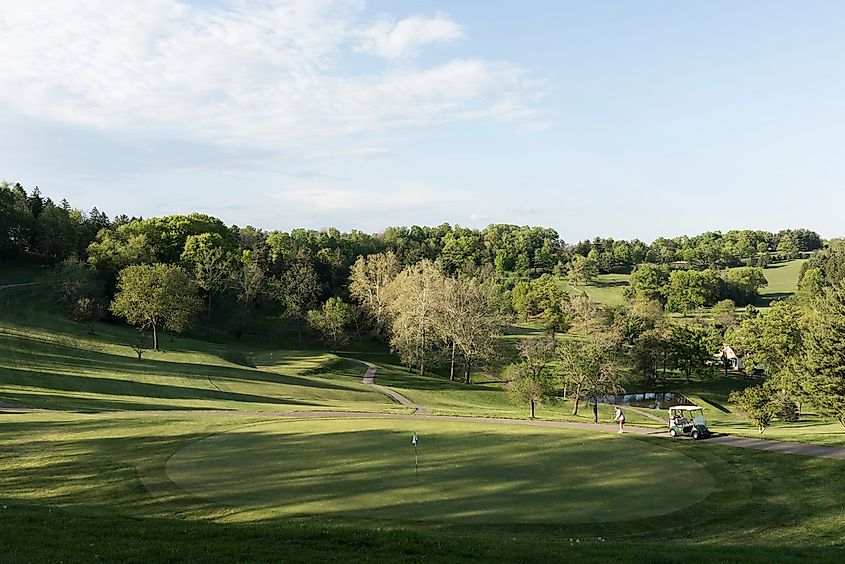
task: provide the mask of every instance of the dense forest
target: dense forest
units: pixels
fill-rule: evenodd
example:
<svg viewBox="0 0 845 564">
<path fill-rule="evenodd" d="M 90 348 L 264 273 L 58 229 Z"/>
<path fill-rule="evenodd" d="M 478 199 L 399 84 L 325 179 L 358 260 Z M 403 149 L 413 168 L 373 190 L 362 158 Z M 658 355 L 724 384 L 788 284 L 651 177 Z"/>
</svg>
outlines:
<svg viewBox="0 0 845 564">
<path fill-rule="evenodd" d="M 302 229 L 266 232 L 252 227 L 225 226 L 219 219 L 199 214 L 148 219 L 119 215 L 112 218 L 95 207 L 89 213 L 73 208 L 64 198 L 58 204 L 35 188 L 28 193 L 20 184 L 0 183 L 0 258 L 27 256 L 42 261 L 59 262 L 71 256 L 114 267 L 145 261 L 172 262 L 178 260 L 188 237 L 207 234 L 228 251 L 249 252 L 256 259 L 273 268 L 295 256 L 309 255 L 318 267 L 324 287 L 330 292 L 337 289 L 333 284 L 346 276 L 355 258 L 392 250 L 404 267 L 424 259 L 436 261 L 449 273 L 492 265 L 497 275 L 528 275 L 557 270 L 565 273 L 575 257 L 582 256 L 597 273 L 629 272 L 640 263 L 664 264 L 697 269 L 759 264 L 777 257 L 793 258 L 823 246 L 818 234 L 806 229 L 785 230 L 775 233 L 750 230 L 704 233 L 700 235 L 657 239 L 651 243 L 602 238 L 570 244 L 562 241 L 554 229 L 495 224 L 480 230 L 445 224 L 438 226 L 389 227 L 377 234 L 329 229 L 319 231 Z"/>
<path fill-rule="evenodd" d="M 159 331 L 181 332 L 192 326 L 229 332 L 237 338 L 266 331 L 255 323 L 268 314 L 285 319 L 298 340 L 317 334 L 332 351 L 352 336 L 385 341 L 409 368 L 423 373 L 447 365 L 449 378 L 470 381 L 473 369 L 502 364 L 502 332 L 522 319 L 545 329 L 547 341 L 523 340 L 507 358 L 515 361 L 507 372 L 514 395 L 533 406 L 553 391 L 541 377 L 550 359 L 567 374 L 563 388 L 576 402 L 616 391 L 630 372 L 652 384 L 670 369 L 687 376 L 707 370 L 715 349 L 728 342 L 749 357 L 749 367 L 763 367 L 771 377 L 764 404 L 788 412 L 802 393 L 821 393 L 830 382 L 799 377 L 799 351 L 816 351 L 815 359 L 825 358 L 827 334 L 812 331 L 822 323 L 842 323 L 836 309 L 845 291 L 836 289 L 845 274 L 845 252 L 837 240 L 824 245 L 819 235 L 804 228 L 771 232 L 742 230 L 658 239 L 651 243 L 598 238 L 569 245 L 551 228 L 495 224 L 480 230 L 450 225 L 390 227 L 375 235 L 358 231 L 292 229 L 287 232 L 226 225 L 219 219 L 198 213 L 151 218 L 108 215 L 96 208 L 85 212 L 5 181 L 0 187 L 0 259 L 52 265 L 52 287 L 70 315 L 94 331 L 96 323 L 115 315 L 140 329 L 138 343 L 131 344 L 140 358 L 148 348 L 159 348 Z M 753 307 L 759 289 L 767 284 L 764 269 L 771 263 L 805 255 L 797 296 L 776 303 L 762 316 Z M 578 290 L 608 273 L 631 273 L 624 308 L 597 305 Z M 845 421 L 840 391 L 834 391 L 828 407 Z M 707 316 L 684 321 L 689 313 L 709 308 Z M 559 347 L 555 334 L 589 337 L 564 340 Z M 735 401 L 754 404 L 759 398 L 748 396 Z M 684 315 L 680 320 L 666 316 L 670 311 Z"/>
</svg>

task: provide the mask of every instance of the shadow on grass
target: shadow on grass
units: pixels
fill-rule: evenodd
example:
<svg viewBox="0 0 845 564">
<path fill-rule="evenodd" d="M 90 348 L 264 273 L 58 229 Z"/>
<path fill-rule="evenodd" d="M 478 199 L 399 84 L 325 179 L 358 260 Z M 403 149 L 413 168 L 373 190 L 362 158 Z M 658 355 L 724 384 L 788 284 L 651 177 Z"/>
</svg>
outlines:
<svg viewBox="0 0 845 564">
<path fill-rule="evenodd" d="M 630 285 L 629 280 L 605 280 L 597 279 L 592 282 L 591 286 L 598 288 L 607 288 L 626 287 Z"/>
<path fill-rule="evenodd" d="M 0 374 L 0 383 L 15 387 L 3 392 L 4 396 L 20 403 L 26 397 L 32 398 L 33 394 L 15 393 L 14 388 L 29 387 L 49 390 L 49 393 L 38 393 L 43 398 L 55 395 L 60 397 L 68 393 L 97 394 L 128 398 L 126 402 L 119 400 L 104 400 L 97 398 L 79 398 L 67 397 L 68 401 L 86 405 L 93 409 L 114 409 L 114 403 L 124 410 L 127 404 L 132 404 L 136 407 L 145 406 L 155 406 L 155 400 L 197 400 L 271 404 L 291 404 L 309 406 L 314 406 L 319 404 L 286 398 L 282 400 L 269 396 L 263 396 L 206 388 L 149 383 L 98 376 L 82 376 L 6 368 Z M 150 400 L 145 404 L 131 401 L 129 398 L 144 398 Z"/>
<path fill-rule="evenodd" d="M 841 461 L 817 460 L 697 443 L 673 443 L 671 447 L 702 464 L 716 477 L 717 489 L 702 502 L 675 516 L 595 524 L 465 525 L 356 519 L 349 513 L 333 517 L 280 518 L 240 524 L 217 523 L 205 518 L 216 510 L 165 482 L 161 484 L 182 517 L 163 517 L 163 506 L 140 485 L 134 466 L 144 464 L 162 481 L 163 462 L 171 453 L 207 435 L 193 431 L 170 437 L 152 428 L 130 427 L 137 437 L 121 436 L 122 421 L 106 421 L 98 417 L 76 422 L 3 422 L 0 437 L 12 458 L 0 458 L 0 500 L 3 506 L 0 535 L 5 540 L 3 558 L 12 561 L 53 561 L 58 553 L 64 561 L 276 561 L 282 553 L 287 560 L 472 561 L 549 561 L 549 554 L 561 560 L 611 562 L 763 562 L 840 561 L 845 484 L 832 478 L 841 470 Z M 522 485 L 526 499 L 542 500 L 545 490 Z M 254 452 L 246 451 L 232 469 L 233 476 L 245 461 L 261 460 Z M 111 436 L 92 439 L 72 434 L 96 432 L 97 427 Z M 640 439 L 662 447 L 666 441 L 645 438 Z M 64 438 L 45 440 L 43 433 Z M 570 536 L 582 541 L 570 546 Z"/>
<path fill-rule="evenodd" d="M 756 301 L 757 307 L 771 307 L 772 302 L 788 298 L 794 294 L 790 292 L 775 292 L 777 293 L 761 294 Z"/>
<path fill-rule="evenodd" d="M 77 348 L 70 339 L 58 342 L 33 336 L 7 336 L 0 343 L 0 383 L 4 388 L 3 395 L 24 405 L 37 394 L 20 391 L 21 386 L 34 388 L 43 400 L 34 405 L 60 405 L 63 396 L 76 407 L 86 403 L 93 409 L 134 408 L 155 405 L 155 399 L 223 401 L 312 406 L 323 404 L 296 399 L 296 388 L 358 394 L 371 392 L 356 383 L 351 371 L 334 374 L 331 367 L 313 372 L 314 377 L 310 378 L 244 368 L 169 361 L 157 358 L 152 354 L 140 361 L 110 353 Z M 252 384 L 277 385 L 261 395 L 219 389 L 218 383 L 235 385 Z M 111 400 L 68 397 L 70 392 L 117 396 Z M 166 382 L 143 382 L 152 378 L 162 379 Z"/>
</svg>

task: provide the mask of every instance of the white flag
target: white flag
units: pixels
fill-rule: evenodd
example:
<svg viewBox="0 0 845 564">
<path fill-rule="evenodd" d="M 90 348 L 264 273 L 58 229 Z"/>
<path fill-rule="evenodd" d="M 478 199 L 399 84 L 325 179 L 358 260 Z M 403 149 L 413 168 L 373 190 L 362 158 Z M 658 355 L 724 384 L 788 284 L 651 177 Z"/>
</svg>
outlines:
<svg viewBox="0 0 845 564">
<path fill-rule="evenodd" d="M 418 441 L 416 433 L 414 433 L 412 439 L 412 445 L 416 446 L 416 445 Z"/>
</svg>

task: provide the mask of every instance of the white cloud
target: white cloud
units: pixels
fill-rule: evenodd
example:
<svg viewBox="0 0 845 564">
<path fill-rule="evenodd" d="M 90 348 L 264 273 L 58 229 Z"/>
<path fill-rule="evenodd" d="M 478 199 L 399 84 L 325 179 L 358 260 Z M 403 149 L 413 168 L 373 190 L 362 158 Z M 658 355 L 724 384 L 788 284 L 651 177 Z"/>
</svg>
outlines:
<svg viewBox="0 0 845 564">
<path fill-rule="evenodd" d="M 423 206 L 445 207 L 468 203 L 476 200 L 480 196 L 472 191 L 446 189 L 422 183 L 406 183 L 388 190 L 381 190 L 353 187 L 340 188 L 323 178 L 311 178 L 299 183 L 295 186 L 283 187 L 280 191 L 265 195 L 297 209 L 324 212 L 364 210 L 371 210 L 379 212 L 402 209 L 415 210 Z"/>
<path fill-rule="evenodd" d="M 398 59 L 408 57 L 416 54 L 422 46 L 433 43 L 449 43 L 462 39 L 464 35 L 463 27 L 443 14 L 438 12 L 434 18 L 427 18 L 419 16 L 414 16 L 395 22 L 382 20 L 363 30 L 358 49 L 371 54 L 389 59 Z"/>
<path fill-rule="evenodd" d="M 165 136 L 205 143 L 272 150 L 295 149 L 303 153 L 347 135 L 380 134 L 391 128 L 472 119 L 511 121 L 534 127 L 538 122 L 537 98 L 543 84 L 517 65 L 478 58 L 451 59 L 433 66 L 386 67 L 363 74 L 350 72 L 343 60 L 355 46 L 385 57 L 408 56 L 430 43 L 454 41 L 463 35 L 461 26 L 439 13 L 433 18 L 411 17 L 392 24 L 365 25 L 367 13 L 363 3 L 344 0 L 284 0 L 249 3 L 242 0 L 228 0 L 210 7 L 169 0 L 3 0 L 0 6 L 0 58 L 5 84 L 15 86 L 0 89 L 0 112 L 88 128 L 150 137 Z"/>
</svg>

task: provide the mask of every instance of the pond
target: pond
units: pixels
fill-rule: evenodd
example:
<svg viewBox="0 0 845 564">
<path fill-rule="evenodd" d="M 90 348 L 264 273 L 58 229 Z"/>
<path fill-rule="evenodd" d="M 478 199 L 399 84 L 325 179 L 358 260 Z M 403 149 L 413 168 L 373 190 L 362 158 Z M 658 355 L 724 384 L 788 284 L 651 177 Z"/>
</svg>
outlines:
<svg viewBox="0 0 845 564">
<path fill-rule="evenodd" d="M 599 403 L 615 405 L 624 405 L 634 407 L 656 409 L 666 409 L 680 405 L 691 405 L 691 400 L 681 394 L 670 392 L 642 392 L 609 396 L 599 399 Z"/>
</svg>

